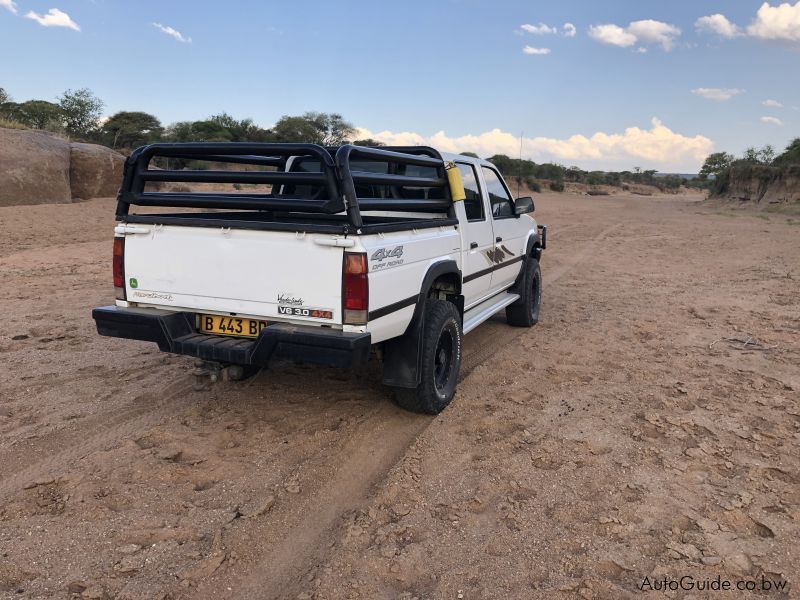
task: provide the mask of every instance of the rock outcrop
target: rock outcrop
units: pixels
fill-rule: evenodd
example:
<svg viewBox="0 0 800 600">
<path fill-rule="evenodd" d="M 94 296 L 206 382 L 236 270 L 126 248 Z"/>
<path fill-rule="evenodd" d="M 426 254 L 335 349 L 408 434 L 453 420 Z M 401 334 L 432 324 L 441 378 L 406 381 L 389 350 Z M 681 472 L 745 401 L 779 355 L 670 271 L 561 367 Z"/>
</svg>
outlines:
<svg viewBox="0 0 800 600">
<path fill-rule="evenodd" d="M 0 133 L 0 206 L 27 204 L 60 203 L 71 201 L 70 180 L 70 144 L 58 137 L 38 132 L 1 128 Z"/>
<path fill-rule="evenodd" d="M 80 143 L 70 143 L 54 135 L 40 131 L 0 128 L 0 206 L 53 203 L 66 203 L 98 197 L 115 196 L 121 184 L 124 160 L 124 156 L 104 146 Z"/>
<path fill-rule="evenodd" d="M 83 200 L 100 197 L 115 197 L 122 181 L 123 167 L 125 160 L 124 156 L 104 146 L 81 143 L 71 143 L 70 173 L 70 184 L 72 200 Z"/>
</svg>

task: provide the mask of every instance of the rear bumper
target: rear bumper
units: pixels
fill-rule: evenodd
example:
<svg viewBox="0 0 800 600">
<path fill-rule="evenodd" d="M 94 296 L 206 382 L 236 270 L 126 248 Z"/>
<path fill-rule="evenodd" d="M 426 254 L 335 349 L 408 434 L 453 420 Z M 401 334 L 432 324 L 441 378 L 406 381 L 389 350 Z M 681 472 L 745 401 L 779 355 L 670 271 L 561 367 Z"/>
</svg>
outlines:
<svg viewBox="0 0 800 600">
<path fill-rule="evenodd" d="M 201 334 L 197 333 L 195 327 L 195 314 L 190 312 L 127 308 L 108 306 L 94 309 L 92 313 L 99 335 L 155 342 L 161 351 L 197 357 L 205 360 L 244 365 L 266 366 L 271 358 L 289 359 L 335 367 L 346 368 L 366 363 L 370 354 L 371 338 L 370 333 L 349 333 L 326 328 L 276 323 L 264 328 L 258 338 L 248 339 Z"/>
</svg>

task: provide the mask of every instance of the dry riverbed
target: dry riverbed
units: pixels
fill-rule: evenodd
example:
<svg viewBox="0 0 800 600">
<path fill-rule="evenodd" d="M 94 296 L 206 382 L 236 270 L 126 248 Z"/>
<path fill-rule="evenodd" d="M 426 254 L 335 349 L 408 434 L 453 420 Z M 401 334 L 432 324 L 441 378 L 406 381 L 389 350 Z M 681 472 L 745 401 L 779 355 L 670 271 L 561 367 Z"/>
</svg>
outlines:
<svg viewBox="0 0 800 600">
<path fill-rule="evenodd" d="M 244 383 L 221 383 L 202 391 L 192 390 L 191 359 L 160 354 L 154 345 L 98 337 L 89 314 L 93 306 L 112 303 L 110 252 L 114 202 L 102 199 L 80 204 L 0 208 L 0 302 L 4 321 L 0 343 L 0 598 L 307 598 L 334 599 L 635 598 L 666 578 L 778 584 L 767 597 L 796 597 L 800 580 L 800 226 L 786 215 L 741 213 L 707 205 L 690 196 L 587 196 L 540 194 L 535 215 L 551 229 L 542 267 L 545 288 L 541 323 L 531 330 L 509 328 L 499 316 L 466 337 L 464 373 L 454 404 L 437 418 L 407 414 L 389 402 L 376 364 L 352 373 L 283 363 Z M 672 598 L 703 598 L 710 591 L 670 591 Z M 712 597 L 765 597 L 760 590 Z"/>
</svg>

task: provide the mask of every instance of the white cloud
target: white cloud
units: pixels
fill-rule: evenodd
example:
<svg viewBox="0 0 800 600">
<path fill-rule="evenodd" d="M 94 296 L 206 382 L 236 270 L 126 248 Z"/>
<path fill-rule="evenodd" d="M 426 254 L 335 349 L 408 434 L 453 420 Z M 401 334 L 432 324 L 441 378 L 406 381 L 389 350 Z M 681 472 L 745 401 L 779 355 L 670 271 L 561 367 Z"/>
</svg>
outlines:
<svg viewBox="0 0 800 600">
<path fill-rule="evenodd" d="M 193 39 L 185 37 L 180 32 L 169 26 L 166 26 L 159 23 L 153 23 L 151 24 L 162 32 L 172 37 L 176 40 L 182 43 L 191 43 Z"/>
<path fill-rule="evenodd" d="M 795 43 L 800 43 L 800 0 L 793 5 L 787 2 L 776 6 L 770 6 L 769 2 L 764 2 L 759 9 L 754 20 L 747 30 L 748 34 L 754 37 L 766 40 Z"/>
<path fill-rule="evenodd" d="M 575 37 L 577 32 L 575 25 L 569 22 L 563 24 L 562 29 L 563 35 L 566 37 Z"/>
<path fill-rule="evenodd" d="M 762 116 L 760 119 L 763 123 L 768 124 L 779 126 L 783 126 L 783 123 L 779 118 L 771 116 Z"/>
<path fill-rule="evenodd" d="M 552 51 L 548 48 L 538 48 L 527 45 L 523 47 L 523 53 L 530 55 L 547 55 Z"/>
<path fill-rule="evenodd" d="M 772 99 L 768 99 L 762 102 L 763 106 L 771 108 L 783 108 L 784 105 L 778 101 Z"/>
<path fill-rule="evenodd" d="M 691 93 L 709 100 L 720 101 L 726 101 L 738 95 L 742 94 L 746 91 L 744 90 L 733 88 L 696 88 L 691 90 Z"/>
<path fill-rule="evenodd" d="M 557 29 L 555 27 L 551 27 L 543 23 L 539 23 L 538 25 L 525 24 L 521 25 L 521 29 L 529 33 L 538 35 L 549 34 L 553 34 L 557 33 Z"/>
<path fill-rule="evenodd" d="M 628 32 L 636 36 L 639 42 L 660 44 L 665 51 L 669 51 L 673 48 L 675 39 L 681 34 L 681 30 L 670 24 L 650 19 L 631 22 L 628 28 Z"/>
<path fill-rule="evenodd" d="M 564 139 L 537 137 L 523 139 L 523 155 L 538 162 L 553 161 L 599 168 L 623 168 L 630 169 L 633 164 L 653 168 L 691 171 L 699 167 L 707 155 L 713 151 L 714 143 L 709 139 L 700 135 L 690 137 L 674 132 L 654 118 L 649 129 L 634 127 L 626 128 L 623 133 L 610 133 L 598 132 L 588 137 L 580 134 Z M 358 129 L 357 136 L 362 139 L 369 138 L 376 139 L 390 145 L 430 145 L 443 151 L 452 152 L 472 151 L 483 157 L 501 154 L 517 157 L 520 147 L 520 139 L 516 135 L 496 129 L 477 135 L 466 135 L 453 138 L 441 131 L 431 136 L 425 136 L 412 132 L 374 132 L 364 129 Z"/>
<path fill-rule="evenodd" d="M 738 26 L 728 20 L 724 15 L 718 13 L 712 15 L 700 17 L 695 23 L 695 27 L 699 31 L 711 32 L 726 38 L 732 38 L 741 35 Z"/>
<path fill-rule="evenodd" d="M 603 24 L 605 25 L 590 26 L 589 31 L 589 36 L 596 41 L 607 44 L 623 47 L 629 47 L 633 45 L 637 42 L 637 37 L 621 27 L 613 24 Z"/>
<path fill-rule="evenodd" d="M 0 0 L 0 7 L 3 7 L 7 9 L 14 14 L 17 14 L 17 7 L 14 1 L 12 0 Z"/>
<path fill-rule="evenodd" d="M 647 43 L 660 44 L 665 51 L 670 51 L 674 46 L 675 39 L 680 36 L 681 30 L 673 25 L 650 19 L 631 22 L 626 28 L 613 24 L 590 26 L 589 35 L 598 42 L 621 47 L 629 47 L 639 43 Z"/>
<path fill-rule="evenodd" d="M 760 39 L 796 45 L 800 44 L 800 0 L 794 3 L 784 2 L 773 7 L 768 2 L 764 2 L 758 10 L 752 22 L 746 29 L 746 35 Z M 695 24 L 698 30 L 705 30 L 729 38 L 735 37 L 743 34 L 739 27 L 730 21 L 722 13 L 699 18 Z"/>
<path fill-rule="evenodd" d="M 635 51 L 638 53 L 643 54 L 648 52 L 648 49 L 645 47 L 637 47 Z"/>
<path fill-rule="evenodd" d="M 47 27 L 66 27 L 80 32 L 80 27 L 72 20 L 68 14 L 56 8 L 50 8 L 47 13 L 43 15 L 30 11 L 24 17 L 37 21 L 41 25 Z"/>
</svg>

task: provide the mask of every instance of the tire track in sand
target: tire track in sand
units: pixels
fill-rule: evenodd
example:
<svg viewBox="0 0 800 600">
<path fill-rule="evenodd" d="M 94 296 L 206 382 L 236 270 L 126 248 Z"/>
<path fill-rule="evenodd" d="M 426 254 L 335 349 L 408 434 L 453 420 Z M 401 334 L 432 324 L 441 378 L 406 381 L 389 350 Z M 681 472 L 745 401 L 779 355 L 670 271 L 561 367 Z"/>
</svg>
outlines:
<svg viewBox="0 0 800 600">
<path fill-rule="evenodd" d="M 509 345 L 521 336 L 528 334 L 530 330 L 526 328 L 511 328 L 505 322 L 504 313 L 503 311 L 477 328 L 466 337 L 465 352 L 462 362 L 460 376 L 461 382 L 475 369 L 500 350 Z M 546 269 L 543 275 L 544 292 L 546 297 L 547 286 L 555 283 L 563 277 L 569 274 L 594 253 L 598 244 L 604 241 L 606 237 L 620 227 L 622 223 L 618 223 L 604 229 L 592 239 L 584 244 L 573 256 L 572 260 L 564 264 L 556 266 L 552 271 Z"/>
<path fill-rule="evenodd" d="M 158 424 L 164 419 L 190 406 L 189 398 L 192 393 L 190 376 L 183 376 L 156 392 L 142 395 L 132 399 L 133 406 L 111 413 L 105 413 L 81 422 L 77 430 L 56 432 L 40 441 L 32 448 L 23 449 L 29 457 L 39 458 L 34 463 L 15 471 L 12 465 L 17 461 L 9 461 L 4 455 L 0 457 L 0 500 L 22 489 L 24 485 L 38 481 L 44 481 L 65 475 L 76 462 L 91 453 L 116 444 Z"/>
<path fill-rule="evenodd" d="M 382 402 L 372 414 L 327 460 L 332 475 L 317 487 L 308 490 L 303 501 L 294 503 L 288 518 L 274 520 L 279 530 L 271 532 L 270 539 L 278 540 L 275 544 L 268 546 L 256 564 L 251 565 L 240 586 L 231 592 L 231 597 L 264 599 L 294 597 L 302 591 L 302 578 L 309 568 L 323 561 L 329 552 L 329 543 L 338 539 L 337 530 L 340 525 L 342 515 L 362 508 L 368 501 L 375 487 L 381 482 L 404 455 L 417 438 L 433 421 L 432 417 L 408 413 L 387 402 Z M 198 596 L 206 595 L 202 587 L 196 591 Z"/>
</svg>

